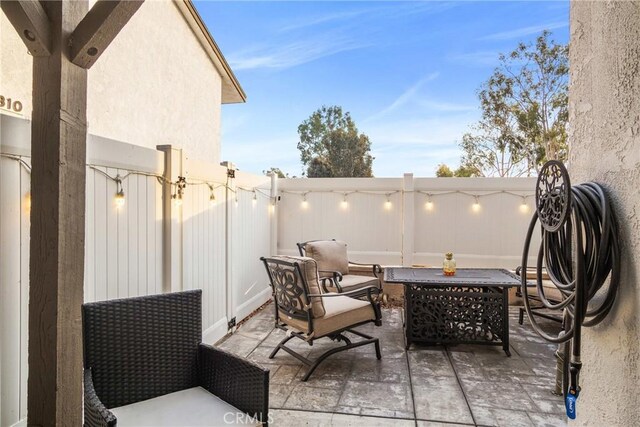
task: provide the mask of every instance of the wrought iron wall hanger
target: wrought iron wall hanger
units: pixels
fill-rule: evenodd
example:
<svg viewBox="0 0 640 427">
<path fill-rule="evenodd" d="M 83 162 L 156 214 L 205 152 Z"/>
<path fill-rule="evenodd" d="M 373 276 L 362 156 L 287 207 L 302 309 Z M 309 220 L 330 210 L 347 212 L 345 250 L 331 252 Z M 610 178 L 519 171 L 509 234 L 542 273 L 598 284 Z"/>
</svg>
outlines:
<svg viewBox="0 0 640 427">
<path fill-rule="evenodd" d="M 545 307 L 551 310 L 563 310 L 564 331 L 557 337 L 546 333 L 537 322 L 531 311 L 528 298 L 526 274 L 522 274 L 521 288 L 524 299 L 524 305 L 532 326 L 537 333 L 551 343 L 564 343 L 564 367 L 563 388 L 567 416 L 574 420 L 576 416 L 576 403 L 580 392 L 579 375 L 582 364 L 580 359 L 581 331 L 583 326 L 589 327 L 598 324 L 607 316 L 613 305 L 620 281 L 620 253 L 617 224 L 610 198 L 603 187 L 593 181 L 571 187 L 568 171 L 560 161 L 549 161 L 543 167 L 537 180 L 536 197 L 536 210 L 531 220 L 526 238 L 522 259 L 522 269 L 526 272 L 531 240 L 538 219 L 542 228 L 542 240 L 536 263 L 536 286 L 539 297 Z M 564 297 L 560 303 L 552 303 L 546 298 L 542 284 L 542 270 L 544 264 L 550 279 Z M 606 286 L 599 298 L 592 298 Z"/>
</svg>

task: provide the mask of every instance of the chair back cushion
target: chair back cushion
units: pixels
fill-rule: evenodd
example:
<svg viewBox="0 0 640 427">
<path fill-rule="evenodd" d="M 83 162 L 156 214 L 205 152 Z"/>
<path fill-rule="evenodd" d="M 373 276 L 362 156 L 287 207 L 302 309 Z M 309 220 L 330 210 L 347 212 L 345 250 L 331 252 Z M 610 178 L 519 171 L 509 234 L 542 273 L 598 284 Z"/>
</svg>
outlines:
<svg viewBox="0 0 640 427">
<path fill-rule="evenodd" d="M 336 271 L 344 275 L 349 274 L 348 258 L 347 253 L 347 247 L 346 243 L 341 241 L 328 240 L 326 241 L 315 241 L 307 242 L 305 246 L 305 251 L 307 256 L 315 259 L 318 265 L 318 270 L 320 270 L 320 277 L 331 277 L 331 273 L 324 273 L 327 271 Z"/>
<path fill-rule="evenodd" d="M 290 315 L 294 317 L 305 318 L 306 314 L 304 307 L 309 304 L 308 294 L 322 294 L 319 282 L 317 264 L 315 260 L 309 257 L 289 256 L 276 256 L 264 259 L 272 281 L 272 285 L 275 295 L 276 303 L 283 314 Z M 325 309 L 321 298 L 311 298 L 311 311 L 312 317 L 317 318 L 325 315 Z M 292 263 L 298 263 L 303 281 Z M 308 288 L 303 287 L 305 282 Z"/>
<path fill-rule="evenodd" d="M 197 363 L 198 347 L 202 337 L 201 304 L 202 290 L 189 291 L 90 303 L 82 306 L 84 346 L 84 366 L 92 369 L 93 383 L 98 397 L 107 408 L 118 407 L 185 389 L 197 386 Z"/>
</svg>

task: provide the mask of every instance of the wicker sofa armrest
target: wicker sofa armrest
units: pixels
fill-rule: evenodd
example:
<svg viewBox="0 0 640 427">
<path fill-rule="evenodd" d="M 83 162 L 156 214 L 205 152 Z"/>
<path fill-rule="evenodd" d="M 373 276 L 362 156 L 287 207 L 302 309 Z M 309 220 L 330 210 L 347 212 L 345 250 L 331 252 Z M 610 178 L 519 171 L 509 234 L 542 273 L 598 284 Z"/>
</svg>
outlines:
<svg viewBox="0 0 640 427">
<path fill-rule="evenodd" d="M 266 424 L 268 419 L 269 371 L 245 359 L 220 349 L 201 343 L 199 347 L 198 362 L 198 369 L 199 385 L 220 398 L 244 412 Z"/>
<path fill-rule="evenodd" d="M 92 427 L 105 426 L 116 426 L 116 416 L 104 406 L 97 395 L 93 384 L 91 370 L 87 367 L 84 371 L 84 426 Z"/>
</svg>

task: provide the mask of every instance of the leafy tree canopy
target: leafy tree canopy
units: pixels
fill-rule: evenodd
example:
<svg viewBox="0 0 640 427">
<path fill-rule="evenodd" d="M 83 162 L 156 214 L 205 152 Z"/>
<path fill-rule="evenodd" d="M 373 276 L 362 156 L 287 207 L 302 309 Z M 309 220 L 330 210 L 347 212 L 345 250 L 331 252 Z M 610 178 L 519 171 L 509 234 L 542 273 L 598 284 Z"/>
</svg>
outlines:
<svg viewBox="0 0 640 427">
<path fill-rule="evenodd" d="M 463 151 L 461 164 L 474 168 L 482 176 L 520 176 L 535 173 L 548 160 L 565 160 L 567 156 L 567 137 L 566 130 L 568 119 L 567 107 L 568 99 L 568 46 L 555 43 L 550 37 L 550 32 L 544 31 L 533 44 L 520 43 L 517 48 L 507 55 L 500 55 L 500 64 L 478 92 L 482 114 L 481 119 L 464 135 L 460 144 Z"/>
<path fill-rule="evenodd" d="M 359 132 L 349 113 L 344 111 L 338 106 L 325 107 L 324 105 L 298 126 L 299 141 L 297 145 L 300 153 L 304 171 L 308 177 L 372 177 L 372 163 L 374 158 L 370 155 L 371 143 L 367 135 Z"/>
<path fill-rule="evenodd" d="M 280 168 L 274 167 L 272 167 L 267 170 L 263 170 L 263 174 L 266 175 L 267 175 L 270 173 L 275 173 L 278 178 L 289 178 L 289 175 L 284 173 Z"/>
<path fill-rule="evenodd" d="M 444 164 L 439 164 L 436 173 L 436 177 L 476 177 L 481 176 L 479 171 L 475 167 L 471 165 L 462 165 L 458 167 L 455 171 L 451 169 L 448 165 Z"/>
</svg>

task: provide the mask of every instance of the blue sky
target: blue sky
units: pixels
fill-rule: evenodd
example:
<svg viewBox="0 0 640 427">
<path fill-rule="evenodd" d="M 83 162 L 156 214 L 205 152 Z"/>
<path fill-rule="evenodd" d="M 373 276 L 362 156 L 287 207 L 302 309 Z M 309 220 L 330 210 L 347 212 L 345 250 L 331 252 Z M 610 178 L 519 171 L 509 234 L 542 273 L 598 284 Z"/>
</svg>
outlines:
<svg viewBox="0 0 640 427">
<path fill-rule="evenodd" d="M 417 176 L 433 176 L 439 162 L 457 167 L 460 155 L 458 145 L 462 135 L 479 116 L 476 92 L 481 83 L 488 78 L 497 64 L 498 53 L 511 51 L 521 41 L 533 41 L 543 29 L 552 30 L 555 41 L 567 43 L 569 35 L 569 2 L 434 2 L 237 2 L 196 1 L 196 6 L 249 97 L 245 104 L 224 105 L 222 113 L 222 158 L 236 163 L 241 170 L 258 173 L 272 166 L 300 177 L 302 168 L 297 147 L 297 126 L 321 105 L 339 105 L 351 113 L 359 129 L 370 137 L 374 157 L 373 170 L 377 177 L 396 177 L 411 171 Z"/>
</svg>

